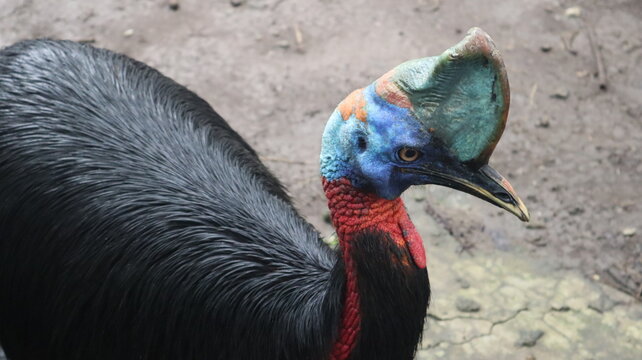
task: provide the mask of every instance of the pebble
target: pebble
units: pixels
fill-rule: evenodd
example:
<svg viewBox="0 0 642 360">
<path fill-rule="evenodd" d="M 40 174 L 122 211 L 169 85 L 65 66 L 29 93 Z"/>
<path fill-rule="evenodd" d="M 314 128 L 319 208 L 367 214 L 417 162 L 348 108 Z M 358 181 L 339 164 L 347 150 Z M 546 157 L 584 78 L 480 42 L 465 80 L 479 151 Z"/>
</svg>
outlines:
<svg viewBox="0 0 642 360">
<path fill-rule="evenodd" d="M 234 7 L 238 7 L 244 4 L 245 2 L 245 0 L 230 0 L 230 4 Z"/>
<path fill-rule="evenodd" d="M 332 224 L 331 216 L 330 215 L 329 211 L 325 211 L 323 214 L 323 221 L 328 224 Z"/>
<path fill-rule="evenodd" d="M 546 53 L 550 52 L 553 48 L 552 46 L 547 44 L 548 45 L 543 45 L 540 47 L 540 51 Z"/>
<path fill-rule="evenodd" d="M 589 71 L 585 70 L 579 70 L 581 71 L 576 71 L 576 77 L 581 78 L 587 77 L 589 75 Z"/>
<path fill-rule="evenodd" d="M 455 302 L 456 309 L 459 311 L 469 313 L 474 312 L 478 312 L 481 308 L 480 304 L 474 300 L 464 297 L 458 297 Z"/>
<path fill-rule="evenodd" d="M 569 209 L 569 214 L 573 216 L 575 216 L 583 214 L 586 211 L 583 208 L 579 207 L 575 207 L 570 210 Z"/>
<path fill-rule="evenodd" d="M 134 29 L 128 29 L 124 31 L 123 34 L 124 37 L 130 37 L 134 35 Z"/>
<path fill-rule="evenodd" d="M 288 49 L 290 47 L 290 43 L 286 40 L 282 40 L 278 42 L 277 41 L 277 46 L 284 49 Z"/>
<path fill-rule="evenodd" d="M 616 304 L 616 302 L 611 299 L 607 296 L 603 294 L 598 298 L 588 303 L 588 308 L 593 310 L 599 313 L 603 313 L 611 310 Z"/>
<path fill-rule="evenodd" d="M 550 126 L 550 119 L 547 117 L 543 117 L 539 119 L 538 122 L 536 126 L 540 128 L 549 128 Z"/>
<path fill-rule="evenodd" d="M 540 330 L 519 330 L 519 337 L 514 346 L 521 347 L 531 347 L 535 346 L 537 342 L 544 334 L 544 332 Z"/>
<path fill-rule="evenodd" d="M 627 227 L 621 230 L 622 234 L 623 235 L 627 237 L 631 237 L 635 235 L 637 230 L 633 227 Z"/>
<path fill-rule="evenodd" d="M 550 98 L 562 100 L 566 100 L 570 96 L 570 92 L 568 89 L 564 88 L 557 88 L 550 96 Z"/>
<path fill-rule="evenodd" d="M 459 284 L 462 289 L 468 289 L 470 286 L 470 284 L 466 279 L 462 278 L 457 278 L 456 280 Z"/>
<path fill-rule="evenodd" d="M 168 5 L 170 10 L 174 11 L 178 11 L 180 7 L 179 0 L 170 0 Z"/>
<path fill-rule="evenodd" d="M 577 6 L 572 6 L 574 7 L 570 7 L 565 10 L 565 16 L 571 18 L 576 18 L 581 16 L 582 11 L 581 7 Z"/>
</svg>

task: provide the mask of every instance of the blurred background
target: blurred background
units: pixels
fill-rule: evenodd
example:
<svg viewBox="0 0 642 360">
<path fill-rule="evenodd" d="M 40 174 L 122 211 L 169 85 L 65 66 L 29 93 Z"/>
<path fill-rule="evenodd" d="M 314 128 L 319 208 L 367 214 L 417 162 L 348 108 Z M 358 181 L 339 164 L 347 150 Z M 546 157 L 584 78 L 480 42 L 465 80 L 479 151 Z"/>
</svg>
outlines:
<svg viewBox="0 0 642 360">
<path fill-rule="evenodd" d="M 406 203 L 426 242 L 434 298 L 418 358 L 477 359 L 639 359 L 642 352 L 642 79 L 642 0 L 483 0 L 124 0 L 102 1 L 0 0 L 0 47 L 31 38 L 71 39 L 121 52 L 150 65 L 204 97 L 256 150 L 288 188 L 302 213 L 325 234 L 331 233 L 317 162 L 324 123 L 338 103 L 354 89 L 363 87 L 401 62 L 415 58 L 436 55 L 459 41 L 470 27 L 479 26 L 491 35 L 504 57 L 511 86 L 511 108 L 507 127 L 490 163 L 510 180 L 531 211 L 532 221 L 528 225 L 475 198 L 446 189 L 427 187 L 407 193 Z"/>
</svg>

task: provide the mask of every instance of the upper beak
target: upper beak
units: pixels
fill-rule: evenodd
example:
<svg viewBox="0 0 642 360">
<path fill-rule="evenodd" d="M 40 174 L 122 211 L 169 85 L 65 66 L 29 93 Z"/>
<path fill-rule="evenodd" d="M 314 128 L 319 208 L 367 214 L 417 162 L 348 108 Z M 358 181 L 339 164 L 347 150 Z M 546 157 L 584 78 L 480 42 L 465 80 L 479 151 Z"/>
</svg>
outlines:
<svg viewBox="0 0 642 360">
<path fill-rule="evenodd" d="M 474 167 L 464 164 L 459 163 L 453 164 L 451 163 L 446 166 L 437 168 L 429 165 L 409 170 L 413 172 L 429 175 L 432 183 L 445 186 L 471 194 L 498 206 L 517 216 L 521 220 L 527 222 L 531 219 L 527 208 L 506 179 L 489 165 L 484 165 L 480 167 Z"/>
</svg>

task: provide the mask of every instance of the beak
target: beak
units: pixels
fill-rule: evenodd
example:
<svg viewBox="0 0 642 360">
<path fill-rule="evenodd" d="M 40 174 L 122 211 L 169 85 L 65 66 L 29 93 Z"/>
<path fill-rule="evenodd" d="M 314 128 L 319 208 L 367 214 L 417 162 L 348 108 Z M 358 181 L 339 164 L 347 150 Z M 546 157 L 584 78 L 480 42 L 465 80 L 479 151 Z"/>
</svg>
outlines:
<svg viewBox="0 0 642 360">
<path fill-rule="evenodd" d="M 527 208 L 506 179 L 489 165 L 484 165 L 480 167 L 474 167 L 464 164 L 451 162 L 446 166 L 437 166 L 427 165 L 420 168 L 408 169 L 404 171 L 427 175 L 432 179 L 427 183 L 431 183 L 448 187 L 465 192 L 480 198 L 498 206 L 517 216 L 520 220 L 527 222 L 531 219 Z"/>
</svg>

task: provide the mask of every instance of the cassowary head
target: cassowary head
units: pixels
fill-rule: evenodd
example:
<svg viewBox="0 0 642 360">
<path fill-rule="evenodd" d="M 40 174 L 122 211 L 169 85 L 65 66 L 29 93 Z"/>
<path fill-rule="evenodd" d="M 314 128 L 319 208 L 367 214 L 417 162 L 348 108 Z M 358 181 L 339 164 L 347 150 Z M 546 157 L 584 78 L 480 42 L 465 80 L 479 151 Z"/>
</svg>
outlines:
<svg viewBox="0 0 642 360">
<path fill-rule="evenodd" d="M 340 103 L 327 123 L 322 142 L 321 165 L 322 174 L 328 181 L 347 177 L 355 187 L 387 199 L 396 198 L 411 185 L 426 184 L 438 184 L 466 192 L 479 197 L 509 211 L 525 222 L 529 219 L 528 211 L 507 180 L 488 165 L 488 160 L 501 136 L 507 119 L 509 104 L 509 86 L 503 62 L 490 37 L 482 29 L 472 28 L 462 41 L 439 56 L 412 60 L 399 65 L 365 88 L 356 90 Z"/>
</svg>

